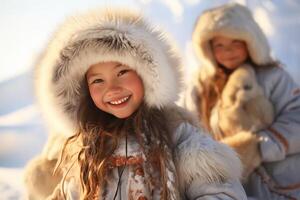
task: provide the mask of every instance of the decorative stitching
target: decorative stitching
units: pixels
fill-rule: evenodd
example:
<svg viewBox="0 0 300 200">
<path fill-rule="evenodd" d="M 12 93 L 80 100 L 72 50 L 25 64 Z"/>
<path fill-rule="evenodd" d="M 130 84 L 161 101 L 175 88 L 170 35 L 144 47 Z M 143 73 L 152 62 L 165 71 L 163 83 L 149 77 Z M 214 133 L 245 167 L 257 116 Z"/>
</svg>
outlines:
<svg viewBox="0 0 300 200">
<path fill-rule="evenodd" d="M 285 152 L 288 152 L 289 146 L 289 144 L 286 138 L 279 132 L 273 128 L 271 127 L 269 127 L 268 130 L 272 132 L 275 137 L 282 143 L 285 149 Z"/>
<path fill-rule="evenodd" d="M 265 173 L 261 172 L 261 170 L 257 169 L 253 172 L 256 173 L 258 175 L 262 182 L 263 183 L 269 188 L 270 192 L 271 192 L 280 196 L 282 196 L 290 200 L 297 200 L 297 198 L 285 193 L 282 193 L 283 191 L 282 192 L 278 191 L 278 188 L 283 188 L 283 187 L 278 185 L 274 180 L 272 180 L 270 176 L 269 176 Z"/>
<path fill-rule="evenodd" d="M 295 96 L 299 95 L 300 93 L 300 88 L 297 88 L 293 90 L 292 95 Z"/>
</svg>

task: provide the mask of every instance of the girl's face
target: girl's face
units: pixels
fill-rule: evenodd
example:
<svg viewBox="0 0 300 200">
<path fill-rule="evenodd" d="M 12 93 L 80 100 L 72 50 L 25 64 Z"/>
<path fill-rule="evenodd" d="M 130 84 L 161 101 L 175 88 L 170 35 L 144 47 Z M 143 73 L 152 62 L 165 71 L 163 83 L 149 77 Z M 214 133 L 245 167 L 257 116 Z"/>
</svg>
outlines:
<svg viewBox="0 0 300 200">
<path fill-rule="evenodd" d="M 103 63 L 99 63 L 91 66 L 87 72 L 86 76 L 91 97 L 96 106 L 103 111 L 111 114 L 119 118 L 126 118 L 136 111 L 142 102 L 144 95 L 144 90 L 143 83 L 141 79 L 134 70 L 125 65 L 121 64 L 117 62 L 105 62 Z"/>
<path fill-rule="evenodd" d="M 248 51 L 246 43 L 240 40 L 231 39 L 227 37 L 218 36 L 213 38 L 211 43 L 214 56 L 217 62 L 222 65 L 228 69 L 233 70 L 245 62 L 248 57 Z"/>
</svg>

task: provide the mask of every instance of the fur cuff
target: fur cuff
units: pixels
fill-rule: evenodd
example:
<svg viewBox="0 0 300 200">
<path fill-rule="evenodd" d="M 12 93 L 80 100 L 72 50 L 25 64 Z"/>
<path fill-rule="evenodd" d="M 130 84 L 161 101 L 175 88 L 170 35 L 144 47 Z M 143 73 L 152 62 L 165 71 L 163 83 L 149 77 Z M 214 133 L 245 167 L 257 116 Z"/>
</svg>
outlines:
<svg viewBox="0 0 300 200">
<path fill-rule="evenodd" d="M 259 145 L 258 147 L 259 142 L 258 138 L 255 133 L 247 132 L 241 132 L 230 137 L 226 137 L 220 141 L 228 145 L 234 149 L 239 155 L 241 159 L 243 166 L 243 176 L 242 181 L 246 181 L 248 177 L 254 170 L 256 168 L 261 164 L 261 156 L 259 150 Z"/>
<path fill-rule="evenodd" d="M 188 133 L 195 133 L 179 145 L 177 151 L 177 168 L 179 176 L 181 190 L 185 190 L 184 186 L 190 185 L 194 179 L 200 180 L 201 184 L 212 183 L 220 183 L 224 182 L 228 180 L 236 180 L 240 178 L 241 170 L 241 164 L 236 154 L 233 150 L 229 148 L 225 145 L 217 142 L 208 136 L 203 134 L 199 132 L 199 129 L 186 124 L 184 124 L 179 127 L 179 131 L 182 131 Z"/>
</svg>

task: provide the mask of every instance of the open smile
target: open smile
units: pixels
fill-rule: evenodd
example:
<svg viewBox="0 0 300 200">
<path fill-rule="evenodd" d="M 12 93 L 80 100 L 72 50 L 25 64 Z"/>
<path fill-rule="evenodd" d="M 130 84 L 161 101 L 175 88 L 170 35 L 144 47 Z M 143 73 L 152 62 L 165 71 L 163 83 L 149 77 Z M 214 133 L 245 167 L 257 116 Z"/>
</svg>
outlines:
<svg viewBox="0 0 300 200">
<path fill-rule="evenodd" d="M 131 96 L 127 96 L 122 98 L 121 98 L 117 100 L 109 101 L 108 103 L 112 105 L 118 105 L 122 104 L 126 102 L 130 99 Z"/>
<path fill-rule="evenodd" d="M 225 59 L 230 62 L 233 61 L 234 61 L 238 58 L 234 57 L 229 58 Z"/>
</svg>

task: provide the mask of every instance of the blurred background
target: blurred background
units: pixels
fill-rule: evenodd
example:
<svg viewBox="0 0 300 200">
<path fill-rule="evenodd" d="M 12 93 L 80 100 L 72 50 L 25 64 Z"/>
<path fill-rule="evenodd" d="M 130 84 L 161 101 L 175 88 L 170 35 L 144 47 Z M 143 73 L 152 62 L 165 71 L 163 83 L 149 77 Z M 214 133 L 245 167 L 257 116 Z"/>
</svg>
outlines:
<svg viewBox="0 0 300 200">
<path fill-rule="evenodd" d="M 114 5 L 130 7 L 141 9 L 151 23 L 159 25 L 172 35 L 181 51 L 186 69 L 187 75 L 198 65 L 193 52 L 191 42 L 191 33 L 197 16 L 205 9 L 231 2 L 237 2 L 248 6 L 252 11 L 257 21 L 264 31 L 271 45 L 273 56 L 282 62 L 296 81 L 300 84 L 300 36 L 300 0 L 237 0 L 233 1 L 223 0 L 97 0 L 11 0 L 0 0 L 0 129 L 0 199 L 22 199 L 23 188 L 21 184 L 22 169 L 31 158 L 40 152 L 47 138 L 47 132 L 34 96 L 33 85 L 34 78 L 33 74 L 34 64 L 39 54 L 46 45 L 53 32 L 65 17 L 92 8 Z"/>
</svg>

